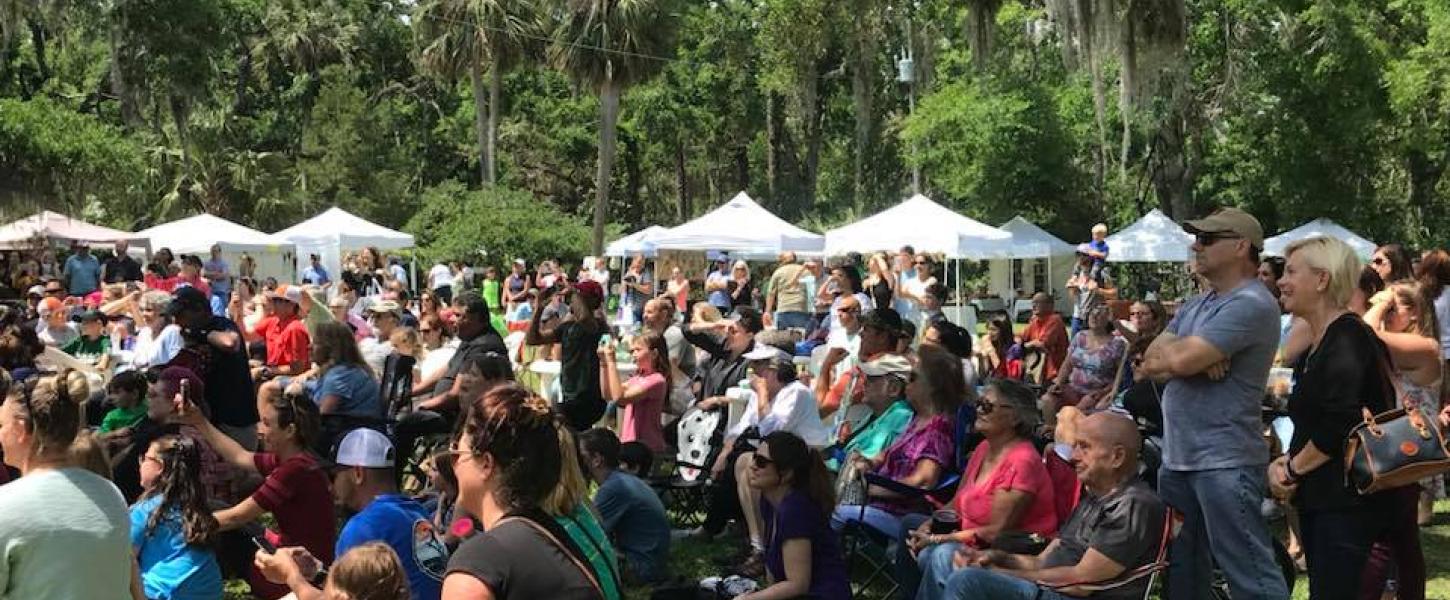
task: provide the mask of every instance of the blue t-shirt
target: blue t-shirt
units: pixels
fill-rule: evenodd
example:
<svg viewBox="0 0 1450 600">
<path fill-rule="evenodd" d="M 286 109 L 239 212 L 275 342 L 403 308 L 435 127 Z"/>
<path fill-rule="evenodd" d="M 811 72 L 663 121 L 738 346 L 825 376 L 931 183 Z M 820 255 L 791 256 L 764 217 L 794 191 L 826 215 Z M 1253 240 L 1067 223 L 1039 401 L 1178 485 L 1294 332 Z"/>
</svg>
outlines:
<svg viewBox="0 0 1450 600">
<path fill-rule="evenodd" d="M 1229 374 L 1219 382 L 1202 375 L 1171 379 L 1162 391 L 1164 435 L 1163 467 L 1178 471 L 1193 471 L 1239 467 L 1262 467 L 1268 463 L 1268 450 L 1262 435 L 1261 408 L 1270 367 L 1278 348 L 1280 317 L 1279 305 L 1264 285 L 1253 279 L 1246 279 L 1235 289 L 1222 293 L 1208 292 L 1192 298 L 1179 309 L 1165 330 L 1180 337 L 1198 336 L 1230 358 Z"/>
<path fill-rule="evenodd" d="M 660 498 L 649 485 L 634 475 L 615 470 L 600 486 L 594 498 L 594 505 L 600 515 L 603 529 L 615 543 L 617 550 L 626 559 L 633 574 L 644 583 L 660 581 L 667 577 L 667 564 L 671 535 L 670 525 Z"/>
<path fill-rule="evenodd" d="M 329 276 L 325 268 L 321 266 L 314 266 L 310 265 L 302 271 L 301 278 L 302 283 L 308 283 L 318 285 L 323 285 L 330 282 Z"/>
<path fill-rule="evenodd" d="M 68 294 L 72 296 L 81 296 L 92 292 L 98 289 L 101 266 L 99 261 L 91 254 L 73 255 L 68 257 L 64 265 Z"/>
<path fill-rule="evenodd" d="M 162 500 L 161 496 L 153 496 L 140 501 L 130 508 L 130 539 L 137 556 L 144 591 L 147 598 L 158 600 L 214 600 L 221 597 L 223 590 L 221 572 L 213 550 L 187 545 L 179 513 L 175 511 L 163 519 L 147 534 L 147 524 L 152 513 L 159 508 Z"/>
<path fill-rule="evenodd" d="M 430 514 L 421 504 L 405 496 L 395 494 L 379 495 L 361 511 L 346 523 L 336 542 L 335 555 L 339 558 L 349 549 L 368 542 L 381 541 L 393 549 L 398 555 L 408 578 L 413 598 L 417 600 L 435 600 L 441 597 L 441 586 L 449 558 L 447 549 L 430 519 Z"/>
<path fill-rule="evenodd" d="M 313 391 L 313 399 L 320 405 L 327 395 L 337 395 L 340 401 L 332 414 L 340 414 L 365 417 L 379 417 L 382 413 L 379 383 L 366 368 L 349 364 L 339 364 L 327 369 Z"/>
<path fill-rule="evenodd" d="M 217 279 L 208 278 L 211 291 L 214 296 L 218 296 L 229 297 L 231 289 L 230 270 L 228 263 L 224 259 L 209 260 L 203 263 L 203 271 L 220 272 L 228 275 Z"/>
<path fill-rule="evenodd" d="M 1093 265 L 1095 270 L 1100 271 L 1106 261 L 1106 257 L 1109 252 L 1109 246 L 1105 240 L 1094 240 L 1087 243 L 1094 250 L 1103 254 L 1103 258 L 1094 257 Z"/>
</svg>

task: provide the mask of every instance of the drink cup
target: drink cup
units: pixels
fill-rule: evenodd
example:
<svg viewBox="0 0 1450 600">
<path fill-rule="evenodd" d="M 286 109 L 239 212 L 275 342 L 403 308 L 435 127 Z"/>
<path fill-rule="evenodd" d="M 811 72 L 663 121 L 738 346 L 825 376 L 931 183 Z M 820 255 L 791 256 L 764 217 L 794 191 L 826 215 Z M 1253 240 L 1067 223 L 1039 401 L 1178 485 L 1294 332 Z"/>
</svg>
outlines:
<svg viewBox="0 0 1450 600">
<path fill-rule="evenodd" d="M 961 525 L 960 518 L 954 510 L 942 509 L 933 512 L 930 529 L 931 533 L 935 535 L 942 535 L 954 533 L 960 530 Z"/>
</svg>

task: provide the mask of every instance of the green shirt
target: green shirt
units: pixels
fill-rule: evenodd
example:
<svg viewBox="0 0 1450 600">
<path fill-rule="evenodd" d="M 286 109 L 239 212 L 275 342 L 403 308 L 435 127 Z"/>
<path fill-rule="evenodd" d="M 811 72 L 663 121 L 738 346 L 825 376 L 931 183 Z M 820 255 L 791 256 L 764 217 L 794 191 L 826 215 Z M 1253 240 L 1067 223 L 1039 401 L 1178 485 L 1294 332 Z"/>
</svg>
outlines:
<svg viewBox="0 0 1450 600">
<path fill-rule="evenodd" d="M 876 459 L 906 428 L 915 414 L 908 402 L 903 399 L 897 399 L 879 415 L 874 418 L 857 434 L 849 439 L 843 448 L 844 453 L 847 457 L 854 451 L 867 459 Z"/>
<path fill-rule="evenodd" d="M 501 299 L 501 285 L 499 281 L 491 279 L 485 279 L 482 284 L 482 289 L 483 297 L 487 303 L 491 312 L 503 313 L 504 309 Z"/>
<path fill-rule="evenodd" d="M 131 408 L 114 408 L 106 413 L 98 431 L 105 433 L 133 426 L 147 415 L 147 406 L 144 401 Z"/>
<path fill-rule="evenodd" d="M 94 364 L 99 361 L 101 357 L 110 353 L 110 338 L 104 335 L 95 339 L 90 339 L 84 336 L 78 337 L 63 347 L 62 351 L 78 359 Z"/>
</svg>

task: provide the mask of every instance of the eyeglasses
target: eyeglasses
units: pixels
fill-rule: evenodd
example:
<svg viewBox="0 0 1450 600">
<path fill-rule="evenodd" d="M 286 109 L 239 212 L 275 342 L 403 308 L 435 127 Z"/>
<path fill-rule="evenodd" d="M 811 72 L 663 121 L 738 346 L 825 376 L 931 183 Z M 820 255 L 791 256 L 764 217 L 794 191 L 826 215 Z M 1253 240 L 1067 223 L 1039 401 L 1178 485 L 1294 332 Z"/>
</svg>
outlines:
<svg viewBox="0 0 1450 600">
<path fill-rule="evenodd" d="M 914 264 L 920 266 L 929 264 L 925 261 L 914 261 Z"/>
<path fill-rule="evenodd" d="M 775 464 L 775 461 L 758 453 L 754 453 L 752 456 L 752 462 L 755 469 L 762 469 Z"/>
<path fill-rule="evenodd" d="M 1201 232 L 1194 235 L 1196 243 L 1203 247 L 1211 246 L 1220 240 L 1243 239 L 1242 236 L 1234 234 L 1228 234 L 1213 232 Z"/>
</svg>

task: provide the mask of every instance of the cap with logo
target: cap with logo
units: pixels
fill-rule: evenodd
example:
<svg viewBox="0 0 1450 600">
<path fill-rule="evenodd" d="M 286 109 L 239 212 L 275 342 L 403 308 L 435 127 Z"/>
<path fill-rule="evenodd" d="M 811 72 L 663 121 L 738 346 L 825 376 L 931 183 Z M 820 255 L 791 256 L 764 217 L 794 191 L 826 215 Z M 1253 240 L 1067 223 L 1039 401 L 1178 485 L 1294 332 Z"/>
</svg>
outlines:
<svg viewBox="0 0 1450 600">
<path fill-rule="evenodd" d="M 302 291 L 300 286 L 292 285 L 280 285 L 274 292 L 269 295 L 270 299 L 288 301 L 294 304 L 300 303 Z"/>
<path fill-rule="evenodd" d="M 1183 224 L 1183 230 L 1196 235 L 1200 233 L 1213 234 L 1233 234 L 1248 241 L 1256 248 L 1262 249 L 1264 245 L 1263 230 L 1258 220 L 1250 214 L 1240 209 L 1232 207 L 1218 209 L 1204 218 L 1188 221 Z"/>
</svg>

